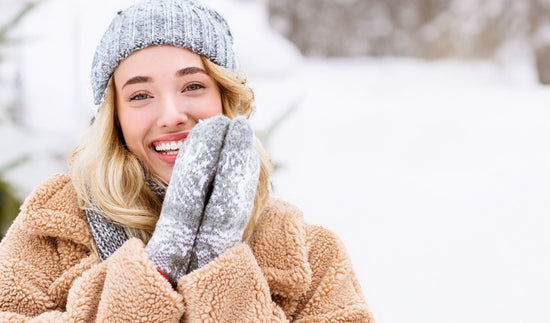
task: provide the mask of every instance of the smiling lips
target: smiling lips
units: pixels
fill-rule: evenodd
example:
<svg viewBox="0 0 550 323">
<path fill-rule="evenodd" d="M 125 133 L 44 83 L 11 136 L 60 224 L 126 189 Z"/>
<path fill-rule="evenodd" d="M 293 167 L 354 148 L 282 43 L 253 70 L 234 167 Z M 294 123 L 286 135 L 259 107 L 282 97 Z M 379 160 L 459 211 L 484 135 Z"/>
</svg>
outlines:
<svg viewBox="0 0 550 323">
<path fill-rule="evenodd" d="M 181 147 L 182 147 L 184 140 L 179 140 L 181 141 L 174 141 L 159 143 L 155 143 L 154 146 L 155 151 L 162 154 L 167 155 L 176 155 Z"/>
<path fill-rule="evenodd" d="M 157 153 L 160 159 L 168 163 L 174 163 L 178 153 L 189 133 L 188 131 L 182 133 L 166 135 L 158 138 L 150 144 L 153 151 Z"/>
</svg>

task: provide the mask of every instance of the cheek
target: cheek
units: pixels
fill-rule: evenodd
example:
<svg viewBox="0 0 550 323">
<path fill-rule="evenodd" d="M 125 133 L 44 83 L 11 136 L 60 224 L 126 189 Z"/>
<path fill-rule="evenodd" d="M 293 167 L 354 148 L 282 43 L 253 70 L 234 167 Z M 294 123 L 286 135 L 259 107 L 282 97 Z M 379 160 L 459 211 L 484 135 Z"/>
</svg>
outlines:
<svg viewBox="0 0 550 323">
<path fill-rule="evenodd" d="M 222 114 L 222 109 L 221 102 L 213 100 L 203 100 L 199 104 L 195 103 L 191 105 L 189 105 L 191 108 L 186 109 L 186 113 L 187 113 L 189 117 L 195 120 L 204 120 L 214 116 Z"/>
<path fill-rule="evenodd" d="M 207 117 L 212 117 L 217 115 L 222 114 L 222 105 L 220 100 L 213 102 L 213 103 L 207 111 L 206 110 Z"/>
<path fill-rule="evenodd" d="M 222 106 L 221 97 L 218 92 L 217 94 L 213 95 L 207 100 L 206 99 L 205 103 L 200 110 L 200 119 L 206 119 L 217 115 L 222 114 Z"/>
<path fill-rule="evenodd" d="M 133 153 L 139 155 L 142 150 L 141 144 L 147 132 L 148 126 L 150 119 L 145 117 L 139 113 L 131 113 L 127 111 L 119 111 L 119 115 L 118 115 L 121 128 L 124 139 L 129 150 Z"/>
</svg>

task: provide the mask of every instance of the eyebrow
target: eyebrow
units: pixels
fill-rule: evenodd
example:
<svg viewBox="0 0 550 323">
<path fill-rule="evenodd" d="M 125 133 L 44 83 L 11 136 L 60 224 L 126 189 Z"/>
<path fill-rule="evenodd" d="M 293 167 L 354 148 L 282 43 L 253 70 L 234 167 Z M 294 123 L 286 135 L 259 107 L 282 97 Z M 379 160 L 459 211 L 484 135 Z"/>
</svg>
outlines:
<svg viewBox="0 0 550 323">
<path fill-rule="evenodd" d="M 207 73 L 204 69 L 197 67 L 189 67 L 178 70 L 175 75 L 179 77 L 191 74 L 200 73 L 202 73 L 207 74 Z"/>
<path fill-rule="evenodd" d="M 152 80 L 152 78 L 145 76 L 135 76 L 126 81 L 122 87 L 122 89 L 128 85 L 140 83 L 144 83 L 151 82 Z"/>
<path fill-rule="evenodd" d="M 178 70 L 176 73 L 176 77 L 180 77 L 192 74 L 199 73 L 208 74 L 204 69 L 197 67 L 188 67 Z M 141 83 L 145 83 L 152 82 L 152 78 L 147 76 L 135 76 L 126 81 L 122 87 L 122 89 L 128 85 L 136 84 Z"/>
</svg>

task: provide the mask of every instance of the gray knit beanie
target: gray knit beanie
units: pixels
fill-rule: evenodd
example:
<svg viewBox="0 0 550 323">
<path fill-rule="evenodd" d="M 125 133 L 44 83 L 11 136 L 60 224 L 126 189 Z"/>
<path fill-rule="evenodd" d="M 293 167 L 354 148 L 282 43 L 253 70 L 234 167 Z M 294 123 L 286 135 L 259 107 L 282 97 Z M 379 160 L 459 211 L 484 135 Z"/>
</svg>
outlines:
<svg viewBox="0 0 550 323">
<path fill-rule="evenodd" d="M 235 72 L 237 68 L 235 56 L 233 49 L 233 39 L 228 24 L 220 14 L 195 0 L 143 0 L 120 12 L 115 16 L 96 49 L 92 65 L 91 80 L 95 105 L 100 105 L 104 98 L 108 81 L 118 64 L 135 51 L 153 45 L 171 45 L 186 48 L 202 56 L 219 65 Z"/>
</svg>

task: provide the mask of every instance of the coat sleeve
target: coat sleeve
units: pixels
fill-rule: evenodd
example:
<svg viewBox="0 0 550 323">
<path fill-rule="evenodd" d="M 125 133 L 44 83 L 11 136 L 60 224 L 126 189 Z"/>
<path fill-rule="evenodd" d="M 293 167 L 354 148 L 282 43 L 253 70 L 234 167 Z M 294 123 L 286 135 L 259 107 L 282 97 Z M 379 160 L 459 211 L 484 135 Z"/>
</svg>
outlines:
<svg viewBox="0 0 550 323">
<path fill-rule="evenodd" d="M 365 300 L 348 254 L 341 240 L 332 232 L 324 228 L 316 226 L 309 226 L 307 230 L 308 260 L 312 270 L 312 279 L 308 291 L 302 295 L 292 316 L 295 322 L 356 322 L 375 323 L 374 318 Z"/>
<path fill-rule="evenodd" d="M 184 309 L 182 298 L 165 278 L 161 276 L 145 251 L 143 242 L 135 238 L 129 240 L 108 259 L 91 270 L 87 271 L 75 281 L 68 298 L 66 317 L 75 322 L 86 322 L 95 316 L 99 322 L 136 322 L 140 321 L 153 322 L 178 322 L 182 317 Z"/>
<path fill-rule="evenodd" d="M 222 254 L 205 266 L 181 278 L 178 282 L 178 291 L 183 295 L 186 306 L 185 322 L 288 322 L 282 309 L 272 301 L 268 284 L 249 246 L 243 243 L 239 243 Z"/>
<path fill-rule="evenodd" d="M 291 300 L 271 295 L 270 287 L 249 246 L 242 243 L 231 248 L 207 265 L 181 278 L 178 284 L 178 290 L 183 296 L 187 307 L 185 317 L 191 322 L 328 322 L 344 322 L 375 323 L 363 297 L 346 251 L 338 238 L 329 231 L 317 227 L 313 231 L 309 240 L 310 248 L 309 258 L 312 269 L 312 279 L 309 288 L 299 299 Z"/>
<path fill-rule="evenodd" d="M 63 248 L 78 248 L 78 246 L 51 238 L 28 234 L 20 229 L 16 219 L 0 248 L 0 322 L 115 322 L 119 321 L 134 322 L 145 320 L 153 322 L 178 322 L 182 316 L 184 309 L 182 298 L 162 276 L 158 273 L 146 254 L 142 242 L 136 239 L 130 239 L 106 261 L 99 263 L 95 255 L 86 256 L 77 261 L 69 267 L 65 268 L 71 260 L 62 257 Z"/>
</svg>

